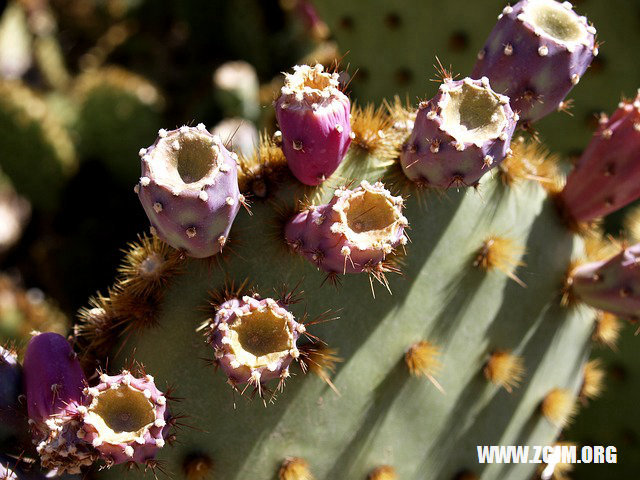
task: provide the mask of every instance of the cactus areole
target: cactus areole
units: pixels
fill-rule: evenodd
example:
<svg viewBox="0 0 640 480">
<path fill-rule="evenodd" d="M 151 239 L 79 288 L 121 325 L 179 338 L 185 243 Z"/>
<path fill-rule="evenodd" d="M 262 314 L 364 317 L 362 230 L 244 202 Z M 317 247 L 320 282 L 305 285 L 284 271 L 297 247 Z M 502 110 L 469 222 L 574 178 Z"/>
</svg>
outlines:
<svg viewBox="0 0 640 480">
<path fill-rule="evenodd" d="M 227 241 L 231 225 L 244 199 L 239 192 L 237 184 L 237 155 L 228 151 L 217 136 L 210 134 L 202 123 L 195 127 L 183 127 L 172 131 L 160 130 L 158 139 L 150 148 L 140 150 L 142 170 L 141 178 L 135 188 L 151 224 L 151 232 L 175 248 L 184 251 L 190 256 L 200 258 L 211 256 L 221 251 Z"/>
</svg>

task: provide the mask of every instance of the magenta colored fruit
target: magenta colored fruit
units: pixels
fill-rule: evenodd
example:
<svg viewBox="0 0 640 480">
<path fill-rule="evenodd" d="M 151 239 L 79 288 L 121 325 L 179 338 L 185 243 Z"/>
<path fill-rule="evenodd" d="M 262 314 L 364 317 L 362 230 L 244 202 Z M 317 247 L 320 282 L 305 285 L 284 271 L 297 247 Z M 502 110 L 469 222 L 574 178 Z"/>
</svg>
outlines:
<svg viewBox="0 0 640 480">
<path fill-rule="evenodd" d="M 328 204 L 313 206 L 293 217 L 286 226 L 285 235 L 288 245 L 296 252 L 302 255 L 325 272 L 341 274 L 368 272 L 374 271 L 395 248 L 406 243 L 404 229 L 408 224 L 407 219 L 402 215 L 403 201 L 402 197 L 393 197 L 380 182 L 373 185 L 363 180 L 358 188 L 351 190 L 344 188 L 336 190 L 332 199 Z"/>
<path fill-rule="evenodd" d="M 154 458 L 158 450 L 164 446 L 168 427 L 169 414 L 166 397 L 155 385 L 153 377 L 147 375 L 138 379 L 126 370 L 121 375 L 111 376 L 102 373 L 99 385 L 85 390 L 88 399 L 86 406 L 81 409 L 83 426 L 78 435 L 94 447 L 108 464 L 118 464 L 128 462 L 144 463 Z"/>
<path fill-rule="evenodd" d="M 49 332 L 36 335 L 30 341 L 27 347 L 24 359 L 24 373 L 28 412 L 29 418 L 37 424 L 41 424 L 53 416 L 67 409 L 69 405 L 83 403 L 83 390 L 86 385 L 86 379 L 75 353 L 65 338 L 58 334 Z"/>
<path fill-rule="evenodd" d="M 282 148 L 291 171 L 298 180 L 307 185 L 316 185 L 321 183 L 337 169 L 346 154 L 352 139 L 350 121 L 350 103 L 348 97 L 338 89 L 338 73 L 329 74 L 323 71 L 322 64 L 312 67 L 305 65 L 294 67 L 294 74 L 285 74 L 285 84 L 282 88 L 282 93 L 275 105 L 276 115 L 282 134 Z"/>
<path fill-rule="evenodd" d="M 571 273 L 571 291 L 576 297 L 595 308 L 600 309 L 633 321 L 640 321 L 640 244 L 636 244 L 625 249 L 618 254 L 604 261 L 589 263 L 578 267 Z"/>
<path fill-rule="evenodd" d="M 83 392 L 86 385 L 86 379 L 74 352 L 65 338 L 55 333 L 42 333 L 33 337 L 27 347 L 24 360 L 24 375 L 29 419 L 33 427 L 33 439 L 43 467 L 55 470 L 59 473 L 80 473 L 80 467 L 91 465 L 97 458 L 96 452 L 77 436 L 81 420 L 79 412 L 85 399 Z"/>
<path fill-rule="evenodd" d="M 261 390 L 266 383 L 274 379 L 286 379 L 289 375 L 289 366 L 293 360 L 298 358 L 299 352 L 296 343 L 300 334 L 304 333 L 305 327 L 294 319 L 283 303 L 270 298 L 261 299 L 257 297 L 242 296 L 225 301 L 217 310 L 215 317 L 209 328 L 208 340 L 214 350 L 214 360 L 227 376 L 229 383 L 233 386 L 249 383 Z"/>
<path fill-rule="evenodd" d="M 559 197 L 563 210 L 575 221 L 588 221 L 608 214 L 621 208 L 640 197 L 640 89 L 634 102 L 622 102 L 610 118 L 603 117 L 597 131 L 567 180 L 566 186 Z"/>
</svg>

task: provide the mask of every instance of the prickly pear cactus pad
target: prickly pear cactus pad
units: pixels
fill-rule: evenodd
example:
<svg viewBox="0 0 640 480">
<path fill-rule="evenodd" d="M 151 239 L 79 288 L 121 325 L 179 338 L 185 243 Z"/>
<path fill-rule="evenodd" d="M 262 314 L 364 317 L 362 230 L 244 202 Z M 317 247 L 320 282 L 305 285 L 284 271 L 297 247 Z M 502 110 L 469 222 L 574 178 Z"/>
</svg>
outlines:
<svg viewBox="0 0 640 480">
<path fill-rule="evenodd" d="M 17 191 L 25 196 L 35 205 L 41 208 L 50 210 L 56 206 L 58 200 L 57 196 L 70 176 L 77 168 L 75 149 L 69 134 L 57 117 L 53 115 L 44 101 L 29 88 L 18 81 L 0 80 L 0 168 L 11 180 Z"/>
<path fill-rule="evenodd" d="M 561 291 L 570 263 L 582 255 L 582 241 L 565 226 L 542 183 L 524 179 L 517 167 L 525 154 L 536 164 L 546 163 L 536 148 L 516 141 L 514 156 L 499 168 L 521 178 L 508 186 L 503 174 L 485 175 L 476 190 L 420 191 L 402 175 L 399 165 L 369 153 L 355 142 L 337 172 L 318 188 L 302 187 L 288 172 L 278 146 L 263 141 L 261 159 L 241 160 L 240 172 L 261 172 L 267 186 L 266 201 L 255 196 L 250 215 L 241 211 L 232 228 L 229 246 L 210 260 L 184 259 L 184 273 L 169 278 L 163 290 L 155 327 L 130 330 L 116 358 L 137 358 L 156 378 L 174 384 L 182 401 L 178 407 L 190 427 L 179 430 L 175 445 L 162 451 L 159 458 L 171 472 L 193 471 L 196 459 L 222 479 L 272 479 L 280 469 L 280 478 L 309 478 L 304 476 L 285 476 L 303 459 L 314 478 L 363 478 L 383 464 L 391 466 L 401 478 L 451 478 L 465 469 L 488 478 L 528 478 L 534 471 L 531 465 L 477 465 L 477 444 L 549 444 L 568 419 L 581 383 L 581 371 L 588 355 L 593 320 L 583 307 L 561 307 Z M 363 181 L 383 180 L 393 194 L 403 194 L 410 243 L 398 247 L 370 274 L 326 273 L 287 247 L 282 230 L 296 211 L 329 202 L 337 187 Z M 219 308 L 228 310 L 230 299 L 250 295 L 279 298 L 304 327 L 297 343 L 300 353 L 281 380 L 238 384 L 231 361 L 212 368 L 221 359 L 208 341 L 207 325 L 221 325 L 214 317 Z M 395 148 L 392 126 L 383 137 Z M 364 224 L 369 221 L 366 207 L 358 206 Z M 242 174 L 240 185 L 256 185 Z"/>
</svg>

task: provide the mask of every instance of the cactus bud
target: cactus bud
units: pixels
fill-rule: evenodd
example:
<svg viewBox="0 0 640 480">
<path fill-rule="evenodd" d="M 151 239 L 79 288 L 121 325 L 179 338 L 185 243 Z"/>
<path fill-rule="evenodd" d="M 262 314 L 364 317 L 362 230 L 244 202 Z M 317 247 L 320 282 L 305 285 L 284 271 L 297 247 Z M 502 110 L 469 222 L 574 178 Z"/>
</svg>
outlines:
<svg viewBox="0 0 640 480">
<path fill-rule="evenodd" d="M 631 320 L 638 320 L 640 316 L 640 278 L 638 266 L 640 262 L 640 243 L 625 249 L 616 255 L 606 260 L 582 265 L 574 269 L 569 278 L 571 289 L 573 295 L 591 306 Z"/>
<path fill-rule="evenodd" d="M 276 102 L 276 117 L 282 133 L 282 147 L 290 169 L 295 177 L 301 182 L 307 185 L 316 185 L 321 183 L 337 169 L 345 155 L 351 142 L 350 105 L 348 97 L 339 90 L 338 73 L 329 74 L 323 71 L 323 66 L 318 64 L 313 67 L 305 65 L 294 67 L 294 74 L 285 74 L 285 84 L 282 88 L 282 94 Z"/>
<path fill-rule="evenodd" d="M 83 417 L 83 438 L 94 446 L 109 464 L 118 464 L 132 461 L 142 463 L 154 458 L 158 450 L 164 446 L 169 416 L 166 397 L 156 387 L 152 377 L 148 376 L 137 378 L 125 370 L 121 375 L 113 376 L 101 375 L 99 384 L 95 387 L 87 389 L 88 399 L 87 407 Z"/>
<path fill-rule="evenodd" d="M 480 54 L 472 74 L 473 78 L 488 77 L 496 91 L 507 94 L 511 97 L 511 107 L 520 114 L 520 120 L 527 122 L 534 122 L 559 108 L 569 92 L 578 82 L 597 53 L 595 42 L 595 29 L 587 24 L 587 19 L 576 14 L 568 2 L 560 3 L 553 0 L 523 0 L 512 6 L 505 7 Z"/>
<path fill-rule="evenodd" d="M 289 375 L 289 366 L 294 359 L 298 359 L 299 353 L 296 343 L 300 334 L 304 332 L 304 325 L 298 323 L 282 303 L 269 298 L 263 299 L 245 296 L 241 298 L 233 298 L 222 303 L 217 311 L 208 333 L 208 340 L 215 352 L 215 362 L 227 375 L 232 386 L 247 383 L 253 385 L 260 393 L 264 384 L 273 379 L 285 380 Z"/>
<path fill-rule="evenodd" d="M 403 198 L 392 196 L 382 183 L 370 184 L 366 181 L 362 181 L 359 187 L 353 190 L 342 188 L 337 190 L 329 203 L 308 209 L 292 218 L 285 227 L 285 237 L 289 246 L 326 272 L 339 274 L 367 272 L 380 263 L 398 246 L 407 242 L 403 230 L 408 224 L 407 220 L 402 214 Z"/>
<path fill-rule="evenodd" d="M 466 186 L 474 186 L 483 175 L 498 164 L 507 156 L 511 139 L 518 119 L 509 105 L 509 98 L 494 92 L 486 78 L 479 80 L 466 79 L 458 81 L 446 80 L 440 87 L 439 93 L 429 101 L 423 103 L 418 111 L 412 133 L 403 147 L 401 162 L 403 171 L 410 180 L 431 186 L 443 188 Z"/>
<path fill-rule="evenodd" d="M 566 186 L 559 196 L 560 206 L 571 220 L 580 222 L 587 221 L 606 215 L 621 208 L 640 197 L 640 120 L 640 89 L 634 102 L 623 102 L 610 118 L 604 120 L 574 169 L 568 177 Z"/>
<path fill-rule="evenodd" d="M 152 232 L 174 248 L 183 249 L 188 255 L 198 258 L 209 257 L 221 251 L 228 237 L 229 231 L 243 199 L 238 190 L 236 156 L 225 148 L 219 137 L 211 135 L 201 123 L 197 128 L 184 126 L 174 131 L 161 130 L 155 144 L 141 152 L 142 175 L 136 190 L 153 228 Z"/>
</svg>

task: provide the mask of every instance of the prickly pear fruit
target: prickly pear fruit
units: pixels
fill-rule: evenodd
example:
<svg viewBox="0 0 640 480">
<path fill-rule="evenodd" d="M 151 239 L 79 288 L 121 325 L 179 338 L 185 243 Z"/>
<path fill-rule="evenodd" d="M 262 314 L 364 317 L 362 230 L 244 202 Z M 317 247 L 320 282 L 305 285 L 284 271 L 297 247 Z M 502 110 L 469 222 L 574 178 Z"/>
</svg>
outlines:
<svg viewBox="0 0 640 480">
<path fill-rule="evenodd" d="M 83 390 L 86 383 L 86 379 L 74 352 L 65 338 L 56 333 L 41 333 L 32 338 L 27 347 L 24 360 L 25 386 L 29 419 L 33 427 L 34 442 L 43 467 L 57 470 L 60 473 L 80 473 L 80 467 L 90 465 L 98 458 L 91 446 L 77 436 L 80 425 L 82 404 L 84 400 Z"/>
<path fill-rule="evenodd" d="M 282 134 L 282 147 L 290 169 L 297 179 L 307 185 L 319 185 L 337 169 L 344 157 L 351 142 L 350 107 L 349 99 L 339 88 L 338 73 L 325 73 L 322 65 L 317 64 L 313 67 L 306 65 L 294 66 L 294 74 L 285 74 L 285 84 L 282 88 L 282 93 L 275 105 L 276 115 Z"/>
<path fill-rule="evenodd" d="M 595 28 L 589 25 L 586 18 L 575 13 L 570 2 L 559 3 L 554 0 L 523 0 L 512 6 L 505 7 L 478 58 L 472 74 L 475 79 L 484 76 L 489 78 L 494 90 L 510 95 L 512 108 L 519 113 L 523 122 L 534 122 L 559 108 L 569 92 L 579 81 L 597 53 L 595 41 Z"/>
<path fill-rule="evenodd" d="M 406 244 L 407 240 L 403 230 L 408 224 L 407 219 L 402 215 L 403 201 L 402 197 L 394 197 L 380 182 L 373 184 L 363 180 L 356 189 L 352 190 L 343 187 L 336 190 L 330 202 L 319 206 L 311 206 L 291 219 L 285 227 L 285 237 L 287 243 L 293 251 L 305 257 L 319 268 L 329 273 L 340 274 L 366 272 L 374 274 L 382 268 L 382 263 L 387 255 L 391 254 L 396 247 Z"/>
<path fill-rule="evenodd" d="M 411 136 L 404 144 L 401 159 L 403 172 L 411 180 L 429 186 L 444 188 L 475 185 L 484 174 L 503 160 L 509 152 L 509 146 L 518 118 L 509 105 L 509 97 L 493 92 L 487 77 L 477 80 L 466 78 L 457 82 L 447 78 L 440 86 L 439 93 L 429 101 L 420 104 Z"/>
<path fill-rule="evenodd" d="M 298 337 L 305 332 L 305 326 L 295 320 L 293 314 L 286 309 L 284 304 L 271 298 L 264 298 L 244 296 L 240 298 L 232 298 L 221 304 L 208 328 L 208 341 L 214 349 L 214 362 L 223 370 L 232 386 L 248 383 L 261 391 L 265 383 L 278 378 L 282 384 L 289 376 L 289 366 L 294 359 L 298 359 L 299 353 L 297 346 Z"/>
<path fill-rule="evenodd" d="M 198 258 L 209 257 L 221 251 L 228 239 L 229 231 L 244 198 L 239 192 L 237 182 L 237 156 L 226 149 L 219 138 L 209 133 L 202 123 L 195 128 L 184 126 L 172 131 L 160 130 L 158 139 L 151 147 L 141 150 L 142 175 L 135 189 L 152 226 L 152 232 L 174 248 L 185 251 L 187 255 Z"/>
<path fill-rule="evenodd" d="M 572 172 L 568 177 L 566 185 L 558 198 L 562 209 L 570 220 L 580 222 L 596 219 L 619 209 L 640 197 L 640 122 L 640 89 L 634 101 L 622 102 L 610 119 L 603 115 L 600 121 L 600 126 Z"/>
<path fill-rule="evenodd" d="M 169 413 L 167 407 L 167 400 L 163 393 L 156 387 L 153 377 L 149 375 L 137 378 L 128 371 L 123 371 L 121 375 L 111 376 L 102 373 L 99 385 L 84 390 L 87 396 L 87 407 L 81 407 L 83 426 L 78 435 L 93 446 L 110 465 L 131 462 L 144 463 L 154 458 L 158 450 L 164 446 L 168 425 Z"/>
<path fill-rule="evenodd" d="M 50 417 L 59 413 L 73 403 L 81 404 L 84 399 L 83 392 L 86 382 L 86 378 L 73 350 L 65 338 L 58 334 L 49 332 L 35 335 L 28 344 L 24 359 L 25 388 L 27 397 L 28 414 L 30 419 L 37 424 L 45 423 Z"/>
<path fill-rule="evenodd" d="M 640 276 L 638 268 L 640 260 L 640 244 L 634 244 L 607 260 L 589 263 L 579 266 L 573 270 L 569 278 L 570 288 L 570 293 L 591 306 L 634 321 L 640 320 Z"/>
</svg>

